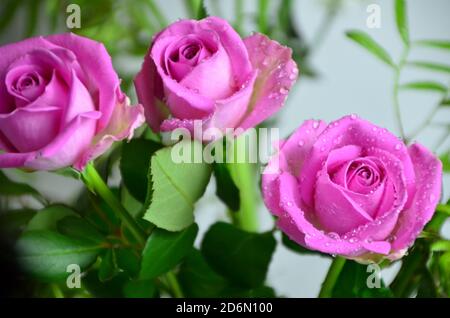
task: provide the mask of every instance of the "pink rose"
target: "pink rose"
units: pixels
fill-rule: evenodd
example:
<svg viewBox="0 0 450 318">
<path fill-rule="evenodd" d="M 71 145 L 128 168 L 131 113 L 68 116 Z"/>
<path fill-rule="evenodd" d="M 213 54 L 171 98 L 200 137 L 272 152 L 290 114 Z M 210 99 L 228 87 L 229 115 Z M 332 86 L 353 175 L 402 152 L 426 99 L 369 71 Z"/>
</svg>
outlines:
<svg viewBox="0 0 450 318">
<path fill-rule="evenodd" d="M 216 17 L 210 17 L 200 21 L 190 20 L 182 20 L 174 23 L 160 33 L 155 37 L 141 69 L 135 80 L 135 84 L 139 102 L 144 105 L 147 122 L 154 131 L 170 131 L 182 126 L 192 131 L 194 120 L 202 120 L 203 129 L 216 128 L 223 133 L 226 128 L 238 128 L 246 129 L 257 125 L 276 112 L 283 104 L 292 85 L 296 79 L 298 72 L 296 64 L 291 58 L 291 50 L 260 34 L 255 34 L 242 40 L 233 28 L 226 21 Z"/>
<path fill-rule="evenodd" d="M 401 141 L 388 131 L 352 115 L 343 118 L 328 125 L 322 121 L 307 120 L 290 138 L 280 144 L 278 154 L 269 162 L 262 180 L 263 193 L 265 204 L 274 215 L 278 217 L 277 224 L 292 240 L 309 249 L 340 255 L 361 261 L 374 261 L 384 257 L 393 260 L 401 257 L 432 217 L 440 197 L 442 178 L 442 164 L 430 151 L 417 143 L 407 147 Z"/>
<path fill-rule="evenodd" d="M 0 167 L 22 167 L 39 170 L 52 170 L 68 166 L 72 166 L 81 170 L 87 162 L 103 153 L 114 141 L 131 137 L 134 129 L 144 122 L 142 106 L 129 107 L 128 99 L 120 90 L 120 81 L 112 66 L 111 59 L 103 45 L 92 40 L 71 34 L 61 34 L 44 37 L 37 37 L 0 47 Z"/>
</svg>

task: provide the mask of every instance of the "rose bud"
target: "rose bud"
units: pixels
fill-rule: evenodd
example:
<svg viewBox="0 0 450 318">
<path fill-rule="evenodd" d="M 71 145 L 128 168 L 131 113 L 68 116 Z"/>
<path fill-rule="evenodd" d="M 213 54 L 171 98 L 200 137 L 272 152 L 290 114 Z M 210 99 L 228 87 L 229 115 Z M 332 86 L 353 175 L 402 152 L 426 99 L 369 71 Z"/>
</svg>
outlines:
<svg viewBox="0 0 450 318">
<path fill-rule="evenodd" d="M 202 129 L 213 128 L 223 133 L 228 128 L 240 128 L 244 130 L 257 125 L 272 115 L 281 108 L 298 74 L 297 66 L 291 57 L 292 53 L 290 49 L 260 34 L 254 34 L 242 40 L 237 33 L 226 21 L 216 17 L 210 17 L 203 20 L 182 20 L 174 23 L 162 31 L 154 38 L 140 71 L 135 80 L 136 89 L 139 101 L 145 108 L 146 120 L 153 130 L 157 132 L 171 131 L 179 127 L 187 128 L 192 131 L 195 120 L 201 120 Z"/>
<path fill-rule="evenodd" d="M 0 125 L 0 168 L 21 167 L 33 170 L 52 170 L 72 166 L 80 170 L 91 160 L 105 152 L 114 141 L 132 137 L 133 130 L 144 122 L 142 106 L 130 107 L 128 99 L 121 91 L 119 79 L 112 66 L 111 59 L 103 45 L 92 40 L 72 34 L 61 34 L 44 37 L 37 37 L 0 47 Z"/>
<path fill-rule="evenodd" d="M 442 165 L 438 158 L 423 146 L 417 143 L 407 146 L 390 132 L 352 115 L 328 124 L 322 121 L 306 121 L 291 137 L 280 143 L 279 150 L 269 163 L 262 178 L 263 195 L 266 206 L 277 218 L 277 226 L 294 241 L 306 248 L 326 253 L 339 255 L 362 262 L 379 261 L 384 258 L 394 260 L 402 257 L 431 218 L 439 201 L 442 181 Z"/>
</svg>

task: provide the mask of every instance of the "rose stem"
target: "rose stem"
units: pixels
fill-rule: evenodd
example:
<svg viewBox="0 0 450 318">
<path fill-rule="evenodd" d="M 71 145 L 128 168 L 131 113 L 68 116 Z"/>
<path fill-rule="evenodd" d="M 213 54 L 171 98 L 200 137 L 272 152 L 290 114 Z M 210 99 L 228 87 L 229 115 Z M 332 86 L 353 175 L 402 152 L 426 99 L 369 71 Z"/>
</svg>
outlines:
<svg viewBox="0 0 450 318">
<path fill-rule="evenodd" d="M 332 292 L 334 288 L 340 274 L 345 264 L 346 260 L 345 258 L 337 256 L 333 261 L 330 267 L 323 283 L 319 294 L 319 298 L 329 298 L 332 296 Z"/>
<path fill-rule="evenodd" d="M 247 144 L 245 135 L 243 135 L 234 141 L 234 163 L 229 164 L 234 181 L 235 181 L 240 193 L 240 208 L 237 214 L 237 225 L 243 230 L 251 232 L 257 232 L 258 228 L 258 223 L 256 211 L 256 197 L 255 190 L 257 187 L 255 180 L 255 165 L 247 161 L 251 154 L 246 153 Z M 237 162 L 240 158 L 245 158 L 245 162 Z M 251 146 L 249 146 L 249 151 L 251 151 Z"/>
<path fill-rule="evenodd" d="M 82 173 L 82 179 L 88 188 L 90 190 L 101 197 L 112 209 L 122 221 L 128 228 L 139 244 L 144 245 L 146 241 L 146 237 L 144 232 L 137 224 L 134 219 L 122 205 L 120 202 L 107 186 L 92 163 L 89 163 L 86 167 Z"/>
<path fill-rule="evenodd" d="M 105 183 L 92 163 L 89 163 L 82 173 L 82 179 L 88 188 L 90 190 L 101 197 L 113 210 L 127 227 L 138 242 L 143 246 L 146 241 L 146 237 L 145 233 L 135 221 L 133 217 L 127 211 Z M 168 282 L 171 287 L 174 297 L 184 297 L 175 275 L 171 272 L 167 272 L 166 277 Z M 155 227 L 153 227 L 149 235 L 151 235 Z"/>
<path fill-rule="evenodd" d="M 400 76 L 402 69 L 406 62 L 409 51 L 409 46 L 405 46 L 401 55 L 400 60 L 397 66 L 395 66 L 394 73 L 393 101 L 394 107 L 394 112 L 398 127 L 400 135 L 403 141 L 406 141 L 405 133 L 402 121 L 400 106 L 399 98 L 399 94 Z"/>
<path fill-rule="evenodd" d="M 184 296 L 180 286 L 175 275 L 172 271 L 169 271 L 165 276 L 168 284 L 175 298 L 184 298 Z"/>
</svg>

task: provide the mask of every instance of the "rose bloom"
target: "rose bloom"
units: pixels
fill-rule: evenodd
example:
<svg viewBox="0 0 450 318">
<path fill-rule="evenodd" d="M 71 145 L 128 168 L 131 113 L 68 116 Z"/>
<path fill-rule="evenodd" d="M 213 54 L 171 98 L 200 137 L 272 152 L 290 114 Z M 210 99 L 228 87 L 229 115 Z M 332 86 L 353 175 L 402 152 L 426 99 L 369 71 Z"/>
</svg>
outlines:
<svg viewBox="0 0 450 318">
<path fill-rule="evenodd" d="M 278 152 L 271 160 L 265 170 L 262 180 L 263 195 L 266 206 L 277 218 L 277 225 L 292 240 L 309 249 L 331 254 L 335 254 L 363 262 L 378 261 L 384 258 L 393 260 L 402 257 L 434 214 L 435 209 L 440 197 L 442 178 L 442 164 L 431 152 L 421 145 L 416 143 L 408 147 L 390 132 L 352 115 L 328 124 L 322 121 L 307 121 L 291 136 L 285 141 L 281 141 Z"/>
<path fill-rule="evenodd" d="M 276 112 L 283 104 L 291 87 L 298 76 L 298 69 L 291 57 L 291 50 L 260 34 L 254 34 L 242 40 L 233 28 L 226 21 L 216 17 L 210 17 L 200 21 L 190 20 L 182 20 L 174 23 L 159 33 L 154 39 L 140 71 L 135 80 L 135 85 L 139 101 L 144 106 L 147 122 L 155 132 L 171 131 L 179 127 L 193 130 L 194 120 L 201 120 L 202 129 L 214 128 L 222 133 L 228 128 L 240 128 L 244 130 L 257 125 Z"/>
<path fill-rule="evenodd" d="M 72 34 L 62 34 L 45 37 L 37 37 L 0 47 L 0 167 L 22 167 L 34 170 L 51 170 L 71 166 L 81 170 L 87 162 L 103 153 L 114 141 L 132 137 L 133 130 L 144 122 L 142 106 L 129 107 L 128 98 L 121 92 L 119 79 L 112 66 L 111 59 L 103 45 L 92 40 Z"/>
</svg>

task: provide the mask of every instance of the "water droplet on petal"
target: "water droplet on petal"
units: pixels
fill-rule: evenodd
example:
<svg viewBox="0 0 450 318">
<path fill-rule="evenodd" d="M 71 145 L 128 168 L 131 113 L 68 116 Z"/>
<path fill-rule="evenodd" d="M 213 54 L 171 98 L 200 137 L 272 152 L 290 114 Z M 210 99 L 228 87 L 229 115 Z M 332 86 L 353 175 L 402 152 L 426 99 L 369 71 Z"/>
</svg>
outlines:
<svg viewBox="0 0 450 318">
<path fill-rule="evenodd" d="M 434 203 L 434 202 L 436 198 L 437 197 L 433 194 L 430 194 L 429 199 L 430 203 Z"/>
<path fill-rule="evenodd" d="M 298 145 L 300 147 L 304 146 L 305 142 L 303 140 L 299 140 Z"/>
<path fill-rule="evenodd" d="M 280 88 L 279 92 L 284 95 L 285 95 L 289 92 L 288 91 L 286 88 L 282 87 L 283 88 Z"/>
</svg>

